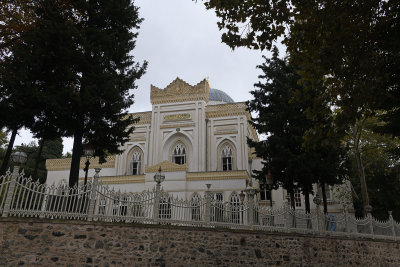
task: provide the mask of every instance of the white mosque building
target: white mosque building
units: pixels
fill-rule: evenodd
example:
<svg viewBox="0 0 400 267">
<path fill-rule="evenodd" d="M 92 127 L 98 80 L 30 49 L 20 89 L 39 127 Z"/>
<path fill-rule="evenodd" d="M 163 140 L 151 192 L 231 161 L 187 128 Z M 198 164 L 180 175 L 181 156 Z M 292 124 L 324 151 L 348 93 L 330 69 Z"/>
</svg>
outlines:
<svg viewBox="0 0 400 267">
<path fill-rule="evenodd" d="M 165 180 L 162 184 L 163 190 L 185 199 L 191 199 L 195 194 L 203 195 L 207 189 L 206 184 L 211 184 L 210 189 L 218 200 L 238 202 L 238 194 L 249 186 L 260 189 L 260 185 L 251 175 L 253 170 L 258 170 L 262 168 L 261 160 L 254 156 L 247 144 L 247 137 L 258 141 L 258 136 L 255 130 L 248 122 L 251 118 L 244 102 L 234 102 L 232 98 L 223 91 L 216 89 L 211 89 L 207 78 L 193 86 L 178 78 L 163 89 L 151 86 L 152 111 L 131 114 L 136 118 L 140 118 L 130 139 L 122 148 L 123 154 L 108 157 L 106 163 L 99 165 L 96 159 L 91 159 L 89 177 L 93 176 L 95 167 L 101 167 L 100 182 L 111 186 L 118 190 L 129 192 L 139 192 L 154 188 L 155 184 L 153 177 L 160 167 L 165 176 Z M 46 167 L 48 171 L 47 184 L 57 184 L 68 181 L 70 162 L 70 158 L 47 160 Z M 281 189 L 272 191 L 272 204 L 277 207 L 282 206 L 286 198 L 286 190 Z M 339 212 L 340 208 L 339 202 L 331 188 L 327 192 L 330 212 Z M 266 186 L 261 185 L 261 189 L 257 196 L 258 200 L 266 205 L 270 205 L 270 195 Z M 297 209 L 304 209 L 304 197 L 297 191 L 295 197 Z M 81 158 L 80 180 L 85 176 L 83 171 L 85 158 Z"/>
</svg>

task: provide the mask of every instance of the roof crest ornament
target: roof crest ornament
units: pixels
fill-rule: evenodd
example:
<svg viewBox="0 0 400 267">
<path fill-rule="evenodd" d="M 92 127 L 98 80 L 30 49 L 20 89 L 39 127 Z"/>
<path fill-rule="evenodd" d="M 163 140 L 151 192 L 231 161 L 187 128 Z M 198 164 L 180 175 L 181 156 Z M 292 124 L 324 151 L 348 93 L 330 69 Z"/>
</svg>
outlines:
<svg viewBox="0 0 400 267">
<path fill-rule="evenodd" d="M 184 81 L 178 77 L 174 81 L 169 84 L 165 89 L 161 89 L 151 84 L 151 89 L 150 96 L 152 104 L 173 103 L 177 102 L 198 101 L 204 100 L 202 101 L 208 102 L 209 98 L 209 90 L 210 86 L 207 79 L 204 79 L 195 85 L 193 86 Z"/>
</svg>

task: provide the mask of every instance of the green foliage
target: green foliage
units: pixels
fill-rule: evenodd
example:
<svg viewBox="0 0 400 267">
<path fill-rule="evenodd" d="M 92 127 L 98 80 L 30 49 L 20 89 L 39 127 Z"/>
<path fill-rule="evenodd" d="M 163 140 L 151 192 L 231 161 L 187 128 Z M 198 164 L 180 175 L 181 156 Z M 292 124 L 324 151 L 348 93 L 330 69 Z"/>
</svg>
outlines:
<svg viewBox="0 0 400 267">
<path fill-rule="evenodd" d="M 0 149 L 4 149 L 2 148 L 8 143 L 7 134 L 6 132 L 0 130 Z"/>
<path fill-rule="evenodd" d="M 258 116 L 253 119 L 253 125 L 258 133 L 267 135 L 267 139 L 259 142 L 249 140 L 249 145 L 255 148 L 257 156 L 263 159 L 263 170 L 256 173 L 256 178 L 261 179 L 270 171 L 275 183 L 293 193 L 294 186 L 300 188 L 306 196 L 313 191 L 312 184 L 317 182 L 332 185 L 340 183 L 346 172 L 344 162 L 346 150 L 342 147 L 341 136 L 340 132 L 334 129 L 332 112 L 327 102 L 322 101 L 317 104 L 302 95 L 311 93 L 298 83 L 299 77 L 296 72 L 286 60 L 279 59 L 277 50 L 275 47 L 272 59 L 265 58 L 266 62 L 259 67 L 264 73 L 258 77 L 266 81 L 255 83 L 256 90 L 251 92 L 255 98 L 248 103 L 250 111 L 257 112 Z M 309 116 L 309 112 L 320 112 L 319 116 Z"/>
<path fill-rule="evenodd" d="M 243 46 L 255 49 L 271 49 L 273 43 L 280 40 L 286 45 L 290 61 L 296 68 L 305 86 L 311 87 L 323 77 L 324 87 L 329 94 L 332 104 L 341 109 L 337 116 L 338 122 L 353 124 L 358 119 L 364 115 L 367 110 L 374 111 L 378 109 L 386 110 L 383 120 L 387 122 L 385 128 L 386 132 L 400 137 L 400 90 L 399 86 L 400 60 L 400 2 L 395 0 L 317 1 L 288 0 L 276 1 L 250 0 L 234 1 L 204 0 L 206 8 L 214 10 L 219 18 L 218 26 L 223 32 L 221 40 L 232 48 Z"/>
<path fill-rule="evenodd" d="M 359 145 L 359 149 L 363 165 L 370 203 L 373 208 L 373 215 L 378 218 L 383 219 L 387 219 L 388 215 L 388 211 L 393 211 L 393 216 L 399 220 L 400 218 L 400 202 L 398 198 L 400 194 L 400 161 L 397 152 L 400 148 L 400 142 L 399 138 L 393 138 L 389 135 L 384 135 L 374 132 L 373 129 L 382 124 L 378 116 L 362 120 L 359 126 L 361 130 Z M 357 194 L 361 196 L 361 189 L 359 175 L 355 158 L 357 153 L 353 138 L 348 137 L 347 143 L 349 141 L 351 150 L 352 170 L 350 175 L 353 186 Z M 362 212 L 362 206 L 361 197 L 355 198 L 355 206 L 357 214 L 361 216 Z"/>
<path fill-rule="evenodd" d="M 77 0 L 60 1 L 40 0 L 32 6 L 34 21 L 27 29 L 19 34 L 20 41 L 13 45 L 11 51 L 0 65 L 0 113 L 5 114 L 0 122 L 0 126 L 4 125 L 11 129 L 18 129 L 23 126 L 29 128 L 37 138 L 51 139 L 58 136 L 74 136 L 73 160 L 71 165 L 70 186 L 77 183 L 79 168 L 79 160 L 82 153 L 82 141 L 90 142 L 94 147 L 101 163 L 105 161 L 105 153 L 120 153 L 119 146 L 127 141 L 133 129 L 131 126 L 135 120 L 128 115 L 127 110 L 133 103 L 133 94 L 128 90 L 136 88 L 135 81 L 144 74 L 148 62 L 141 64 L 135 62 L 131 52 L 134 48 L 141 19 L 138 14 L 138 8 L 129 1 L 114 0 L 110 1 L 102 0 L 91 1 Z"/>
<path fill-rule="evenodd" d="M 36 176 L 33 176 L 36 162 L 38 155 L 39 150 L 39 146 L 34 142 L 27 144 L 23 144 L 15 149 L 13 152 L 19 150 L 17 151 L 22 151 L 26 153 L 28 157 L 26 163 L 22 167 L 27 177 L 32 176 L 33 179 L 43 183 L 46 181 L 47 171 L 45 167 L 45 163 L 47 159 L 61 158 L 62 154 L 63 146 L 61 138 L 53 140 L 49 140 L 44 143 L 43 151 L 39 157 L 39 167 Z M 12 167 L 13 163 L 10 162 L 8 167 Z M 0 154 L 1 160 L 4 155 Z"/>
</svg>

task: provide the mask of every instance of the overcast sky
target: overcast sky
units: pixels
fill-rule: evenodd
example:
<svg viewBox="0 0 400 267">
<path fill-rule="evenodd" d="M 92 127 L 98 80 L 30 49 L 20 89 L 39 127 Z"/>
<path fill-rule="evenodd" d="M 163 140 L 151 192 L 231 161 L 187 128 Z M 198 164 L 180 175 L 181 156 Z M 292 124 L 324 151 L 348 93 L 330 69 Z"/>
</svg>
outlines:
<svg viewBox="0 0 400 267">
<path fill-rule="evenodd" d="M 130 112 L 151 111 L 150 98 L 150 85 L 152 84 L 163 89 L 178 76 L 193 86 L 208 76 L 211 87 L 222 90 L 231 96 L 235 102 L 249 100 L 251 96 L 249 91 L 253 89 L 253 84 L 257 82 L 260 71 L 255 67 L 263 62 L 261 52 L 243 48 L 232 50 L 226 45 L 221 42 L 221 34 L 217 27 L 217 20 L 214 11 L 206 11 L 201 1 L 197 3 L 189 0 L 135 0 L 136 5 L 140 7 L 139 14 L 145 19 L 141 26 L 136 47 L 132 54 L 139 63 L 146 59 L 149 63 L 146 74 L 137 82 L 138 89 L 132 91 L 135 96 L 135 102 L 129 110 Z M 31 134 L 24 129 L 16 139 L 15 145 L 32 141 Z M 64 153 L 72 150 L 72 138 L 64 139 Z M 263 54 L 269 56 L 265 51 Z"/>
</svg>

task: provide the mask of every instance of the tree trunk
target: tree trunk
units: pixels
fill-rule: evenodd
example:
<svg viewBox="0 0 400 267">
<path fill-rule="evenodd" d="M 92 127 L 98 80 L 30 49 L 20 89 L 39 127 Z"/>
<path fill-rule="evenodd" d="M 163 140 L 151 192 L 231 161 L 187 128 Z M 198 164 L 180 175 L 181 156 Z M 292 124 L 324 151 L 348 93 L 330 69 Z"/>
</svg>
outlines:
<svg viewBox="0 0 400 267">
<path fill-rule="evenodd" d="M 361 155 L 360 147 L 360 143 L 362 126 L 358 125 L 360 122 L 357 121 L 353 127 L 353 133 L 354 151 L 356 162 L 358 175 L 359 175 L 361 189 L 362 199 L 363 200 L 362 205 L 362 211 L 364 218 L 367 214 L 365 210 L 365 207 L 369 205 L 369 198 L 367 188 L 363 163 Z"/>
<path fill-rule="evenodd" d="M 37 177 L 37 173 L 40 161 L 43 148 L 45 141 L 43 137 L 40 141 L 38 154 L 37 155 L 35 162 L 35 166 L 33 174 L 33 179 L 38 180 Z"/>
<path fill-rule="evenodd" d="M 321 185 L 322 195 L 323 199 L 324 213 L 325 214 L 327 214 L 328 210 L 327 209 L 327 200 L 326 196 L 325 183 L 322 182 L 320 185 Z"/>
<path fill-rule="evenodd" d="M 71 163 L 69 181 L 69 186 L 72 187 L 78 184 L 79 174 L 80 163 L 80 159 L 82 152 L 82 144 L 83 134 L 81 130 L 78 130 L 74 135 L 74 141 L 73 146 Z"/>
<path fill-rule="evenodd" d="M 290 191 L 290 201 L 291 207 L 294 211 L 295 209 L 295 203 L 294 194 L 294 190 L 293 187 Z"/>
<path fill-rule="evenodd" d="M 4 159 L 2 163 L 0 171 L 0 175 L 3 175 L 6 171 L 11 154 L 14 143 L 18 129 L 12 129 L 12 133 L 8 146 L 7 151 L 5 155 Z"/>
<path fill-rule="evenodd" d="M 305 189 L 303 195 L 304 193 L 305 201 L 305 209 L 306 213 L 310 213 L 310 205 L 309 190 L 307 189 Z"/>
</svg>

